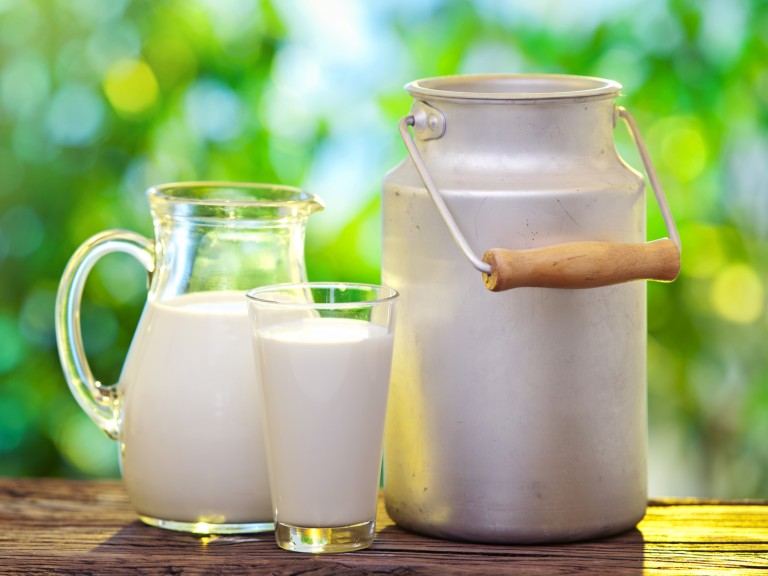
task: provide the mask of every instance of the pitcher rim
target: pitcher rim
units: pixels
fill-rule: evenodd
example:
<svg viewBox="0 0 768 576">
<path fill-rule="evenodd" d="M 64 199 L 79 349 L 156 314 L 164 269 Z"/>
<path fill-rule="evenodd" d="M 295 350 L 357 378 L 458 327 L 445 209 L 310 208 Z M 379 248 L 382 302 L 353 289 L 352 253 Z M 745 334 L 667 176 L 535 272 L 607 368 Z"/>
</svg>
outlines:
<svg viewBox="0 0 768 576">
<path fill-rule="evenodd" d="M 471 74 L 431 77 L 415 80 L 405 85 L 405 89 L 411 96 L 429 99 L 471 101 L 525 101 L 560 100 L 606 96 L 618 96 L 622 88 L 621 84 L 613 80 L 590 76 L 562 74 L 545 74 Z M 525 83 L 532 85 L 538 82 L 545 89 L 534 91 L 511 91 L 487 90 L 493 83 L 498 86 L 504 83 L 521 85 Z M 556 85 L 561 85 L 563 89 L 554 89 Z M 475 84 L 479 90 L 470 90 Z"/>
<path fill-rule="evenodd" d="M 157 198 L 168 202 L 204 206 L 253 207 L 263 207 L 284 206 L 288 204 L 303 204 L 312 203 L 317 204 L 320 209 L 325 205 L 317 195 L 295 186 L 271 183 L 219 180 L 199 180 L 197 181 L 182 181 L 165 183 L 151 186 L 147 190 L 147 197 L 152 198 Z M 233 188 L 256 190 L 273 190 L 293 193 L 297 197 L 280 200 L 257 199 L 251 200 L 219 198 L 197 198 L 180 196 L 168 193 L 175 189 L 193 189 L 195 188 L 216 188 L 220 189 Z"/>
</svg>

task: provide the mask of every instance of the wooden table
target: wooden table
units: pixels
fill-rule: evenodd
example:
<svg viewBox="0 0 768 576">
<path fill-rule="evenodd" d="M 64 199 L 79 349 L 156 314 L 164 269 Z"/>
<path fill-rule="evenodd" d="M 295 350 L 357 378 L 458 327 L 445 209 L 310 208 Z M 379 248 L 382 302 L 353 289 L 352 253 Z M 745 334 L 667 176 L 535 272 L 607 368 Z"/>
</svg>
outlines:
<svg viewBox="0 0 768 576">
<path fill-rule="evenodd" d="M 168 574 L 295 574 L 314 575 L 390 574 L 399 576 L 415 574 L 647 574 L 660 573 L 695 574 L 751 574 L 768 569 L 768 502 L 723 502 L 692 500 L 651 501 L 646 517 L 635 530 L 612 538 L 566 545 L 514 546 L 468 544 L 427 538 L 397 528 L 380 505 L 376 540 L 371 548 L 351 554 L 311 555 L 281 551 L 274 543 L 272 533 L 250 535 L 202 537 L 145 526 L 137 520 L 119 481 L 79 481 L 59 479 L 0 479 L 0 574 Z"/>
</svg>

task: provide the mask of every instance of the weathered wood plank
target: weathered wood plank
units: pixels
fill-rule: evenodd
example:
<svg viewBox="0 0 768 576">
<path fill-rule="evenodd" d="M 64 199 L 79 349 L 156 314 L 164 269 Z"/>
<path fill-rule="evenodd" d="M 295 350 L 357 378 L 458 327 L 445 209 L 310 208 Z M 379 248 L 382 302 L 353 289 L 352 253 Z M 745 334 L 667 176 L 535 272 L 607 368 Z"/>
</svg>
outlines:
<svg viewBox="0 0 768 576">
<path fill-rule="evenodd" d="M 121 484 L 116 481 L 93 482 L 58 479 L 0 479 L 0 574 L 168 574 L 181 575 L 214 574 L 296 574 L 327 575 L 382 574 L 405 575 L 440 574 L 675 574 L 750 574 L 768 568 L 768 503 L 671 500 L 651 502 L 647 515 L 636 529 L 609 539 L 563 545 L 533 546 L 511 546 L 472 544 L 433 539 L 405 532 L 394 524 L 380 504 L 375 543 L 370 549 L 349 554 L 316 556 L 285 552 L 275 546 L 272 534 L 201 537 L 144 526 L 136 518 Z"/>
</svg>

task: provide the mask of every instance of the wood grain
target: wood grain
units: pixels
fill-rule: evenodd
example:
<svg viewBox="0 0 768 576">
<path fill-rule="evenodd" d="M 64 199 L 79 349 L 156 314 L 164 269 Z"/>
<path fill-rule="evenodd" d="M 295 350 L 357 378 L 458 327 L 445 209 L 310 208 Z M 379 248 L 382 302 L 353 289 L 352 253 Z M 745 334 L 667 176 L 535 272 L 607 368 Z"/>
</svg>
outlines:
<svg viewBox="0 0 768 576">
<path fill-rule="evenodd" d="M 522 287 L 567 288 L 594 288 L 637 280 L 673 281 L 680 272 L 680 253 L 673 241 L 666 238 L 645 243 L 574 242 L 524 250 L 492 249 L 485 252 L 482 260 L 491 266 L 491 272 L 482 276 L 488 290 L 496 292 Z"/>
<path fill-rule="evenodd" d="M 117 574 L 156 574 L 179 575 L 215 574 L 334 575 L 378 574 L 405 575 L 448 574 L 466 575 L 485 574 L 750 574 L 768 568 L 768 503 L 668 500 L 651 502 L 646 517 L 636 529 L 613 538 L 565 545 L 515 546 L 470 544 L 433 539 L 406 532 L 393 524 L 380 502 L 376 539 L 371 549 L 347 554 L 316 556 L 281 551 L 274 543 L 272 533 L 234 536 L 202 537 L 149 527 L 138 522 L 120 482 L 114 481 L 81 481 L 58 479 L 0 479 L 0 574 L 59 574 L 66 575 Z"/>
</svg>

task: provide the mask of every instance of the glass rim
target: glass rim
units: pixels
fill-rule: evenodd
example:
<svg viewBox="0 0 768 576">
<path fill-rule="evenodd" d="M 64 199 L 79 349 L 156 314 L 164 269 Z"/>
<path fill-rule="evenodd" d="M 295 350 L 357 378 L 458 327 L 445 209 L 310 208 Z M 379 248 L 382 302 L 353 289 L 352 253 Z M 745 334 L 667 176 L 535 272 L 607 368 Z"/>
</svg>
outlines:
<svg viewBox="0 0 768 576">
<path fill-rule="evenodd" d="M 254 288 L 246 292 L 246 297 L 249 303 L 256 303 L 274 307 L 298 309 L 302 308 L 315 309 L 321 308 L 326 309 L 350 309 L 389 303 L 397 300 L 401 294 L 396 290 L 385 285 L 353 282 L 302 282 L 298 283 L 284 283 Z M 359 300 L 351 302 L 307 302 L 283 301 L 265 297 L 259 295 L 280 292 L 285 293 L 316 288 L 337 289 L 342 287 L 373 291 L 377 294 L 377 297 L 369 300 Z"/>
<path fill-rule="evenodd" d="M 150 199 L 155 198 L 170 203 L 179 203 L 187 205 L 197 205 L 203 207 L 218 207 L 222 206 L 235 207 L 276 207 L 288 204 L 301 204 L 314 203 L 323 208 L 323 203 L 317 196 L 310 192 L 294 186 L 272 183 L 264 183 L 241 181 L 213 180 L 208 181 L 201 180 L 197 181 L 184 181 L 165 183 L 151 186 L 147 190 L 147 195 Z M 206 188 L 214 190 L 241 190 L 253 192 L 260 191 L 273 191 L 285 193 L 292 197 L 282 199 L 256 198 L 252 199 L 217 197 L 213 194 L 210 198 L 187 196 L 183 195 L 183 191 Z"/>
</svg>

